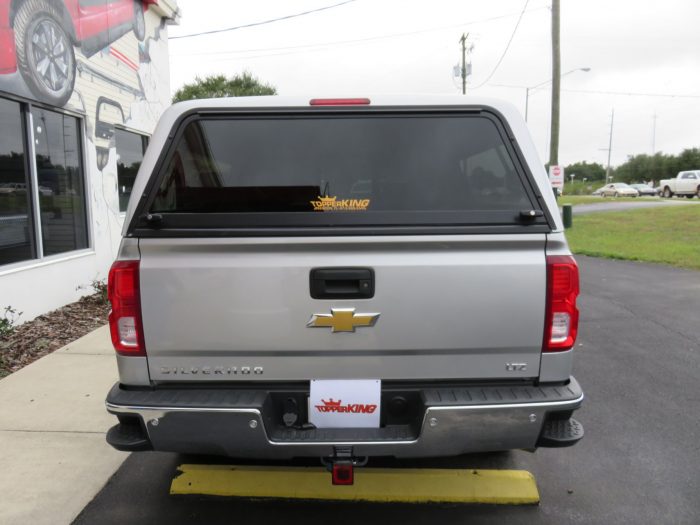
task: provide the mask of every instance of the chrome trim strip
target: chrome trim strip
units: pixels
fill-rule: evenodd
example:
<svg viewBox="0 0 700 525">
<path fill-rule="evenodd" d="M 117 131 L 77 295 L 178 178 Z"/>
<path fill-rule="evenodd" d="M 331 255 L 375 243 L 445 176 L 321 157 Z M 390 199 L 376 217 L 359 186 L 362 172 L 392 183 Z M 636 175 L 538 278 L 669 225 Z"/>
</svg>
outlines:
<svg viewBox="0 0 700 525">
<path fill-rule="evenodd" d="M 218 408 L 196 407 L 165 407 L 143 406 L 134 406 L 116 405 L 106 402 L 105 404 L 108 409 L 119 412 L 125 412 L 140 413 L 140 411 L 175 412 L 187 411 L 202 412 L 219 412 L 242 413 L 249 413 L 261 415 L 259 410 L 255 408 Z M 477 405 L 436 406 L 428 406 L 426 411 L 460 410 L 485 409 L 512 408 L 547 407 L 552 406 L 560 406 L 579 403 L 583 401 L 585 395 L 581 394 L 579 397 L 571 400 L 546 402 L 528 403 Z"/>
<path fill-rule="evenodd" d="M 578 398 L 564 401 L 541 402 L 533 403 L 520 403 L 503 404 L 481 405 L 444 406 L 434 407 L 427 407 L 427 411 L 461 410 L 480 409 L 511 408 L 520 408 L 541 407 L 560 406 L 579 403 L 583 401 L 584 397 L 583 393 Z"/>
<path fill-rule="evenodd" d="M 198 412 L 219 412 L 242 413 L 250 413 L 258 415 L 261 415 L 259 410 L 254 408 L 213 408 L 191 407 L 163 407 L 141 406 L 134 406 L 116 405 L 106 402 L 106 409 L 121 413 L 136 413 L 140 415 L 142 411 L 161 412 L 187 412 L 191 411 Z"/>
</svg>

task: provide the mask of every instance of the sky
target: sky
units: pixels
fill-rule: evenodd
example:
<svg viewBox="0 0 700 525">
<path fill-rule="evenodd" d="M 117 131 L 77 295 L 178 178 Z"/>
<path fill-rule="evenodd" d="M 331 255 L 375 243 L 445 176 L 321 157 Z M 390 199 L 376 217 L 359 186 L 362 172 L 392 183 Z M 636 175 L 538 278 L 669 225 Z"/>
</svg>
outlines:
<svg viewBox="0 0 700 525">
<path fill-rule="evenodd" d="M 551 0 L 529 0 L 518 25 L 526 0 L 290 0 L 258 0 L 251 2 L 224 0 L 177 0 L 182 14 L 179 26 L 170 27 L 171 92 L 198 76 L 217 74 L 233 75 L 246 71 L 275 87 L 280 95 L 327 96 L 361 96 L 396 93 L 461 94 L 461 79 L 454 77 L 454 68 L 461 60 L 461 33 L 470 34 L 472 73 L 467 82 L 467 94 L 507 99 L 524 113 L 527 86 L 545 85 L 529 92 L 528 124 L 542 160 L 548 159 L 551 92 Z M 561 165 L 581 161 L 607 163 L 611 114 L 614 109 L 611 164 L 619 165 L 631 155 L 656 152 L 677 153 L 688 147 L 700 147 L 700 4 L 697 0 L 561 0 L 561 16 L 561 125 L 559 159 Z M 264 21 L 343 3 L 332 8 L 268 24 L 188 38 L 175 37 Z"/>
</svg>

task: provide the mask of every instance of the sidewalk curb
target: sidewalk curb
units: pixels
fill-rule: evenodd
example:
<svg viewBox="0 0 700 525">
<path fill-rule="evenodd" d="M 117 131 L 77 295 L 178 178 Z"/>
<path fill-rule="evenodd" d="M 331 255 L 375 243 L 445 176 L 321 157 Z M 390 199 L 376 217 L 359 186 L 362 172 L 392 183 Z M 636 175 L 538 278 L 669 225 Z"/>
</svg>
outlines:
<svg viewBox="0 0 700 525">
<path fill-rule="evenodd" d="M 117 380 L 117 369 L 107 326 L 104 326 L 0 380 L 0 459 L 3 475 L 0 479 L 3 508 L 0 524 L 54 524 L 71 523 L 101 489 L 129 454 L 116 451 L 106 444 L 104 434 L 114 421 L 104 408 L 104 399 L 108 390 Z"/>
</svg>

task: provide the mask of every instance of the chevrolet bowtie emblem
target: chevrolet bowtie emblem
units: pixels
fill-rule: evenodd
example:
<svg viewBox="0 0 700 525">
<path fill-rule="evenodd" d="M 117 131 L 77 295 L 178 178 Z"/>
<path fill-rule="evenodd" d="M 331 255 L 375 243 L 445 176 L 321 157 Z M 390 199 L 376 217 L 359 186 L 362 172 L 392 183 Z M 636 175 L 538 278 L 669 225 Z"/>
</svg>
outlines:
<svg viewBox="0 0 700 525">
<path fill-rule="evenodd" d="M 356 327 L 373 326 L 376 322 L 380 315 L 379 313 L 355 313 L 355 308 L 332 308 L 330 314 L 313 314 L 307 324 L 307 327 L 328 327 L 332 328 L 332 332 L 354 332 Z"/>
</svg>

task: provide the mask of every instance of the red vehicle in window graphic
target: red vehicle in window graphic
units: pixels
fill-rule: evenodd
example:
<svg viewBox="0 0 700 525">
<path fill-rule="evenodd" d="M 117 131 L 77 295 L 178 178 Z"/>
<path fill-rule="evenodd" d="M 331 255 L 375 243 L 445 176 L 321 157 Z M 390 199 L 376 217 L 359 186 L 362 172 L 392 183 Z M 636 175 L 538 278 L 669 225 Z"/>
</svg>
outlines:
<svg viewBox="0 0 700 525">
<path fill-rule="evenodd" d="M 79 47 L 84 55 L 88 58 L 132 30 L 138 40 L 144 40 L 146 30 L 143 10 L 158 0 L 0 0 L 0 74 L 9 74 L 18 70 L 31 92 L 41 101 L 56 106 L 63 106 L 69 99 L 72 93 L 76 75 L 76 63 L 74 47 Z"/>
</svg>

